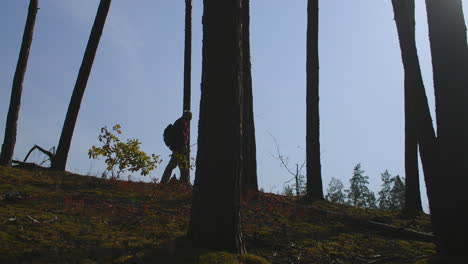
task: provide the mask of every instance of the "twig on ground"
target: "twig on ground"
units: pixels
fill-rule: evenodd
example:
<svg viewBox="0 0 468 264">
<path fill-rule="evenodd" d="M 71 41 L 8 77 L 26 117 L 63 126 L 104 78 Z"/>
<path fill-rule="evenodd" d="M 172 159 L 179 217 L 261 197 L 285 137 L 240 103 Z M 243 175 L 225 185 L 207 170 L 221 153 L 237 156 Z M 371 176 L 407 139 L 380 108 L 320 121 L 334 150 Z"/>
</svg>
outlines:
<svg viewBox="0 0 468 264">
<path fill-rule="evenodd" d="M 41 222 L 35 219 L 28 215 L 26 215 L 27 217 L 35 223 L 39 223 L 40 225 Z"/>
<path fill-rule="evenodd" d="M 56 215 L 53 219 L 45 221 L 44 223 L 43 221 L 44 224 L 53 222 L 59 219 L 57 217 Z"/>
</svg>

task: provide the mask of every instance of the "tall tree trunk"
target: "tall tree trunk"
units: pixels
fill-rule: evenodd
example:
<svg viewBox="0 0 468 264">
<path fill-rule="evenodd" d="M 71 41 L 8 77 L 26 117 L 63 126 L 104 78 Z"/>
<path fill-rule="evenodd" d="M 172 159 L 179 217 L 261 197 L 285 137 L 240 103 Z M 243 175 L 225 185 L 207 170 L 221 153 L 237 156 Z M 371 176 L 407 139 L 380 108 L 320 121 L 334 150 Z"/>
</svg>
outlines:
<svg viewBox="0 0 468 264">
<path fill-rule="evenodd" d="M 66 116 L 58 146 L 55 160 L 52 164 L 52 169 L 63 171 L 65 170 L 69 151 L 76 122 L 84 93 L 91 70 L 102 33 L 111 2 L 111 0 L 101 0 L 98 9 L 85 52 L 73 92 Z"/>
<path fill-rule="evenodd" d="M 406 188 L 405 195 L 405 204 L 404 209 L 409 211 L 416 212 L 422 211 L 421 197 L 420 192 L 418 163 L 417 126 L 415 112 L 412 108 L 415 99 L 414 94 L 417 86 L 421 87 L 424 93 L 424 85 L 422 81 L 420 68 L 415 41 L 415 23 L 414 14 L 415 10 L 414 0 L 392 0 L 396 23 L 399 34 L 400 45 L 405 74 L 404 93 L 405 123 L 405 184 Z"/>
<path fill-rule="evenodd" d="M 188 235 L 194 246 L 238 253 L 245 253 L 245 248 L 242 237 L 240 218 L 240 185 L 242 166 L 242 68 L 242 50 L 240 14 L 241 10 L 241 0 L 226 1 L 210 0 L 204 0 L 203 29 L 203 53 L 200 115 L 199 123 L 197 163 L 190 223 Z"/>
<path fill-rule="evenodd" d="M 184 88 L 183 107 L 183 111 L 191 111 L 191 41 L 192 29 L 191 25 L 192 21 L 192 0 L 185 0 L 185 30 L 184 65 Z M 190 184 L 190 167 L 184 168 L 182 169 L 186 170 L 186 174 L 181 174 L 181 182 L 186 184 Z M 188 146 L 188 151 L 185 158 L 190 165 L 190 146 Z M 190 142 L 190 122 L 189 124 L 189 144 Z"/>
<path fill-rule="evenodd" d="M 461 0 L 426 0 L 429 33 L 432 61 L 436 105 L 439 170 L 439 174 L 435 181 L 435 194 L 438 199 L 430 201 L 431 213 L 433 220 L 434 230 L 440 239 L 439 250 L 444 255 L 466 255 L 466 246 L 468 242 L 468 226 L 465 221 L 468 217 L 466 187 L 468 183 L 468 89 L 468 53 L 466 29 Z"/>
<path fill-rule="evenodd" d="M 253 95 L 252 86 L 251 67 L 250 44 L 250 0 L 242 0 L 242 29 L 243 47 L 242 51 L 243 61 L 243 122 L 242 126 L 243 144 L 243 155 L 242 178 L 241 182 L 242 188 L 242 193 L 245 197 L 250 192 L 257 192 L 258 190 L 257 170 L 256 157 L 256 146 L 255 131 L 253 109 Z"/>
<path fill-rule="evenodd" d="M 307 59 L 306 63 L 307 85 L 307 93 L 306 98 L 307 102 L 306 123 L 306 145 L 307 191 L 307 197 L 315 199 L 323 199 L 323 194 L 320 157 L 319 124 L 319 64 L 318 41 L 318 25 L 319 21 L 318 16 L 318 0 L 308 0 L 308 5 L 307 12 L 308 16 L 307 29 Z"/>
<path fill-rule="evenodd" d="M 410 92 L 406 93 L 408 101 L 413 103 L 405 104 L 406 108 L 410 113 L 414 112 L 414 116 L 416 123 L 416 132 L 422 164 L 431 213 L 432 222 L 435 230 L 441 218 L 440 209 L 436 206 L 441 203 L 436 201 L 444 198 L 438 192 L 437 181 L 440 177 L 438 156 L 439 154 L 437 142 L 423 82 L 417 54 L 417 50 L 415 42 L 415 34 L 410 13 L 413 8 L 411 4 L 407 5 L 403 0 L 392 0 L 400 43 L 405 73 L 405 86 L 408 82 L 412 84 L 404 87 L 412 88 Z M 436 231 L 437 235 L 440 232 Z"/>
<path fill-rule="evenodd" d="M 22 43 L 16 69 L 13 81 L 12 89 L 9 108 L 5 129 L 4 142 L 3 141 L 0 157 L 0 165 L 7 166 L 11 166 L 16 140 L 17 128 L 17 124 L 20 107 L 24 76 L 26 71 L 29 53 L 32 41 L 35 22 L 38 6 L 38 0 L 31 0 L 29 6 L 27 18 L 23 36 Z"/>
</svg>

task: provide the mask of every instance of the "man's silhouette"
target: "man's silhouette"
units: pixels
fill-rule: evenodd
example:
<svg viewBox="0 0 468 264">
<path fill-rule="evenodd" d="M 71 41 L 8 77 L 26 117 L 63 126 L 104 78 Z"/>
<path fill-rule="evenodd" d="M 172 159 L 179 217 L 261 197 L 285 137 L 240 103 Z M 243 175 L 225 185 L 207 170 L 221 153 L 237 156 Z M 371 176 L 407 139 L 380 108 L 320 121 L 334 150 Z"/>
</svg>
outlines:
<svg viewBox="0 0 468 264">
<path fill-rule="evenodd" d="M 171 175 L 174 168 L 178 166 L 180 171 L 180 181 L 184 183 L 189 183 L 189 177 L 190 179 L 189 170 L 190 172 L 189 166 L 190 164 L 188 159 L 189 145 L 190 125 L 190 121 L 192 117 L 192 113 L 189 111 L 184 111 L 182 117 L 176 120 L 173 125 L 172 137 L 172 141 L 169 147 L 172 151 L 171 158 L 164 171 L 163 175 L 161 179 L 161 183 L 168 183 Z"/>
</svg>

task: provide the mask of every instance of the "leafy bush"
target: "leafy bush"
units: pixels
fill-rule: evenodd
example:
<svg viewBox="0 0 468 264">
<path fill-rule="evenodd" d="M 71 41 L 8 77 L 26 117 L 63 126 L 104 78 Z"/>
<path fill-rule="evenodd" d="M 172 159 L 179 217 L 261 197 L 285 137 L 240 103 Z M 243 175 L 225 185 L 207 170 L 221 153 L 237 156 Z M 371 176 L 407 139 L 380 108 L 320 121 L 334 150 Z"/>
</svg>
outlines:
<svg viewBox="0 0 468 264">
<path fill-rule="evenodd" d="M 149 156 L 144 152 L 140 150 L 141 142 L 137 139 L 127 139 L 126 143 L 122 142 L 113 132 L 108 130 L 106 126 L 101 128 L 101 133 L 98 137 L 99 142 L 103 144 L 101 147 L 92 146 L 88 152 L 89 158 L 97 159 L 101 156 L 105 157 L 105 162 L 107 166 L 107 171 L 111 172 L 111 178 L 119 178 L 121 173 L 127 170 L 133 172 L 141 171 L 141 175 L 148 175 L 153 169 L 157 168 L 157 164 L 162 163 L 159 155 L 152 154 Z M 116 134 L 122 134 L 121 127 L 118 123 L 111 128 Z"/>
</svg>

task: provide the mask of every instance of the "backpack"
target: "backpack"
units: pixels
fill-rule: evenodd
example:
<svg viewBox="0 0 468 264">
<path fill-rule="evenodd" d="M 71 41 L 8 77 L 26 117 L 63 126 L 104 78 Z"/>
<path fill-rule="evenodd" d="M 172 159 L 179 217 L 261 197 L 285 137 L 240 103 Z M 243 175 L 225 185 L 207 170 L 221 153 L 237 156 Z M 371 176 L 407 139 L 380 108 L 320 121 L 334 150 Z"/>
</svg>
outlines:
<svg viewBox="0 0 468 264">
<path fill-rule="evenodd" d="M 165 129 L 163 133 L 163 136 L 164 142 L 171 150 L 174 148 L 175 144 L 175 128 L 173 124 L 169 124 Z"/>
</svg>

